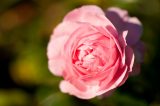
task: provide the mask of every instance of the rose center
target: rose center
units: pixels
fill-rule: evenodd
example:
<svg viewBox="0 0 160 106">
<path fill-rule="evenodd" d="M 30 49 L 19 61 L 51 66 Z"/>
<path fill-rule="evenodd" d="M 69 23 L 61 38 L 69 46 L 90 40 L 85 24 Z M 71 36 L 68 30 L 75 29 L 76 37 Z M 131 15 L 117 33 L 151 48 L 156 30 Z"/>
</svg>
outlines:
<svg viewBox="0 0 160 106">
<path fill-rule="evenodd" d="M 97 51 L 93 49 L 95 48 L 89 46 L 84 45 L 82 46 L 81 46 L 77 49 L 75 54 L 76 56 L 74 63 L 75 65 L 84 69 L 91 72 L 95 72 L 100 71 L 103 65 L 103 63 L 101 59 L 97 54 Z"/>
</svg>

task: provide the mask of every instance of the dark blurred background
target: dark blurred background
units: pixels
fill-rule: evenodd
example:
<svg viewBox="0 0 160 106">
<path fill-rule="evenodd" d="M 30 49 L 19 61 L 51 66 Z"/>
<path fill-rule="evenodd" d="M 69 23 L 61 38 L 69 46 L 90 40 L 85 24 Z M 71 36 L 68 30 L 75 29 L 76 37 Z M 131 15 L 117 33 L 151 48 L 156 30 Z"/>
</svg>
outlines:
<svg viewBox="0 0 160 106">
<path fill-rule="evenodd" d="M 0 0 L 0 106 L 83 106 L 150 106 L 160 106 L 160 53 L 160 0 L 153 0 L 149 1 L 145 0 Z M 144 63 L 142 64 L 142 68 L 141 73 L 137 76 L 133 76 L 128 79 L 125 84 L 116 90 L 111 96 L 104 98 L 100 98 L 100 97 L 89 100 L 81 100 L 76 98 L 60 92 L 58 84 L 61 79 L 52 75 L 48 70 L 46 52 L 47 44 L 54 27 L 61 21 L 66 13 L 72 9 L 85 4 L 94 4 L 98 5 L 105 10 L 106 9 L 111 6 L 117 6 L 128 10 L 131 16 L 135 16 L 139 18 L 143 24 L 143 28 L 144 30 L 141 39 L 145 42 L 146 50 Z"/>
</svg>

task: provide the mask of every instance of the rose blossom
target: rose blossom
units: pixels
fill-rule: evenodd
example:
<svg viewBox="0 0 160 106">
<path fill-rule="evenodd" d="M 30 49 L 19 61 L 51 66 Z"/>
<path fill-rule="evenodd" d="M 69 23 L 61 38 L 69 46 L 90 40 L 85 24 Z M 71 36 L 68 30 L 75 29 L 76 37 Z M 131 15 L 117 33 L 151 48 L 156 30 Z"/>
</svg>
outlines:
<svg viewBox="0 0 160 106">
<path fill-rule="evenodd" d="M 88 5 L 75 9 L 67 14 L 64 18 L 62 22 L 55 28 L 48 45 L 48 49 L 47 56 L 48 54 L 49 63 L 48 61 L 50 71 L 55 75 L 64 77 L 64 79 L 60 84 L 60 88 L 62 92 L 70 94 L 82 99 L 90 99 L 96 96 L 98 96 L 108 92 L 123 84 L 126 80 L 128 76 L 132 71 L 133 66 L 134 62 L 134 53 L 132 48 L 138 43 L 140 36 L 139 31 L 133 33 L 136 35 L 133 35 L 129 32 L 133 29 L 127 29 L 128 25 L 123 29 L 125 22 L 123 19 L 123 16 L 121 17 L 124 24 L 120 26 L 107 18 L 104 13 L 99 7 L 92 5 Z M 130 20 L 129 22 L 139 25 L 141 24 L 136 22 L 137 19 L 134 20 Z M 117 8 L 117 14 L 120 15 L 122 11 Z M 109 18 L 118 19 L 114 15 Z M 129 17 L 124 17 L 128 20 L 131 18 Z"/>
</svg>

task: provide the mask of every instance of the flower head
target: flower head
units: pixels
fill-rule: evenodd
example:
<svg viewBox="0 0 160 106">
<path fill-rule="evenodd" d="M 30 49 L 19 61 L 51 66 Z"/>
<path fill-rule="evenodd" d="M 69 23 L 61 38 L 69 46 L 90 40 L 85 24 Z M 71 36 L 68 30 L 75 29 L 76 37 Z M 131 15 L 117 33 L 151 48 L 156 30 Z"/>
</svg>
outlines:
<svg viewBox="0 0 160 106">
<path fill-rule="evenodd" d="M 140 36 L 141 32 L 141 24 L 137 18 L 131 18 L 128 16 L 126 11 L 116 8 L 110 8 L 105 14 L 98 6 L 92 5 L 87 5 L 73 10 L 66 15 L 61 23 L 55 28 L 48 45 L 48 51 L 47 53 L 49 61 L 49 68 L 52 73 L 59 76 L 61 76 L 65 79 L 60 83 L 60 88 L 62 92 L 68 93 L 82 99 L 89 99 L 108 92 L 120 86 L 125 82 L 128 77 L 129 73 L 131 73 L 133 69 L 134 59 L 134 47 L 139 41 Z M 136 27 L 132 26 L 131 23 L 136 23 Z"/>
</svg>

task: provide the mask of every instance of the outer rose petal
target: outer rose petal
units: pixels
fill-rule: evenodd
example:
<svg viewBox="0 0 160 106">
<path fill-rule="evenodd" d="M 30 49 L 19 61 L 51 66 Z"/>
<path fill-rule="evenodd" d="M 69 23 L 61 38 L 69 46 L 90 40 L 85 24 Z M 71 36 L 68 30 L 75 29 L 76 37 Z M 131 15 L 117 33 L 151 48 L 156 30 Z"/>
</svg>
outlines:
<svg viewBox="0 0 160 106">
<path fill-rule="evenodd" d="M 64 67 L 64 63 L 65 64 L 62 59 L 58 58 L 54 58 L 56 59 L 50 59 L 48 63 L 50 71 L 55 75 L 60 76 L 62 76 L 65 65 Z"/>
<path fill-rule="evenodd" d="M 136 43 L 133 48 L 135 55 L 137 64 L 138 63 L 139 63 L 143 62 L 144 58 L 145 48 L 145 46 L 143 42 L 140 41 Z"/>
<path fill-rule="evenodd" d="M 61 52 L 63 49 L 65 43 L 68 38 L 68 36 L 60 36 L 62 37 L 58 37 L 50 40 L 49 45 L 48 43 L 47 54 L 48 58 L 51 59 L 56 57 L 61 56 Z"/>
<path fill-rule="evenodd" d="M 126 23 L 126 28 L 129 32 L 127 38 L 127 42 L 129 45 L 133 45 L 137 43 L 140 39 L 142 32 L 142 27 L 141 23 L 136 17 L 132 17 L 131 19 L 130 17 Z"/>
<path fill-rule="evenodd" d="M 145 47 L 144 43 L 139 41 L 136 45 L 134 45 L 133 49 L 135 56 L 135 62 L 133 67 L 133 71 L 132 71 L 131 75 L 138 75 L 140 72 L 140 65 L 141 67 L 140 63 L 142 63 L 144 59 Z"/>
<path fill-rule="evenodd" d="M 98 95 L 100 95 L 109 91 L 117 87 L 122 83 L 120 82 L 124 82 L 126 79 L 126 75 L 128 68 L 127 70 L 127 66 L 123 67 L 123 68 L 118 70 L 117 72 L 118 72 L 114 77 L 113 75 L 113 79 L 111 80 L 113 80 L 109 85 L 105 86 L 105 89 L 104 87 L 102 88 L 101 89 L 98 93 Z"/>
<path fill-rule="evenodd" d="M 92 25 L 101 26 L 105 26 L 110 25 L 114 28 L 115 28 L 113 24 L 106 18 L 104 13 L 99 7 L 92 5 L 86 5 L 88 6 L 83 6 L 79 8 L 75 9 L 67 14 L 64 19 L 63 21 L 79 22 L 83 22 L 88 23 Z"/>
<path fill-rule="evenodd" d="M 62 82 L 61 80 L 60 87 L 61 91 L 65 93 L 70 93 L 68 94 L 74 95 L 79 98 L 84 99 L 90 99 L 96 96 L 97 96 L 96 93 L 96 92 L 99 87 L 97 86 L 96 86 L 91 89 L 89 89 L 85 92 L 78 90 L 77 88 L 67 81 L 63 80 Z"/>
<path fill-rule="evenodd" d="M 128 71 L 131 72 L 132 70 L 132 69 L 134 62 L 134 54 L 132 49 L 128 46 L 126 46 L 125 50 L 126 60 L 126 64 L 129 68 Z"/>
<path fill-rule="evenodd" d="M 110 7 L 112 8 L 108 8 L 106 12 L 106 16 L 114 25 L 117 29 L 120 34 L 124 29 L 125 26 L 124 19 L 125 21 L 128 15 L 128 12 L 126 11 L 124 11 L 119 8 L 115 7 Z"/>
<path fill-rule="evenodd" d="M 139 41 L 142 31 L 142 26 L 140 22 L 137 18 L 133 17 L 129 17 L 128 14 L 128 12 L 119 8 L 115 7 L 111 7 L 113 8 L 109 8 L 106 12 L 106 17 L 114 24 L 117 29 L 119 33 L 122 33 L 122 31 L 127 30 L 128 30 L 127 42 L 129 45 L 133 45 Z"/>
<path fill-rule="evenodd" d="M 75 21 L 76 20 L 80 20 L 81 17 L 82 19 L 84 15 L 88 14 L 88 13 L 96 15 L 95 14 L 105 15 L 104 14 L 104 13 L 101 8 L 98 7 L 94 5 L 86 5 L 84 6 L 83 6 L 79 8 L 75 9 L 70 12 L 65 16 L 64 20 Z"/>
<path fill-rule="evenodd" d="M 58 37 L 61 36 L 68 36 L 72 34 L 79 26 L 79 24 L 75 22 L 66 21 L 61 23 L 60 23 L 54 30 L 52 38 Z"/>
<path fill-rule="evenodd" d="M 60 76 L 62 75 L 63 67 L 64 67 L 61 58 L 61 54 L 65 43 L 68 38 L 68 36 L 62 36 L 60 37 L 56 37 L 58 38 L 51 39 L 48 45 L 47 51 L 47 55 L 49 60 L 49 63 L 48 61 L 50 71 L 54 74 Z"/>
</svg>

